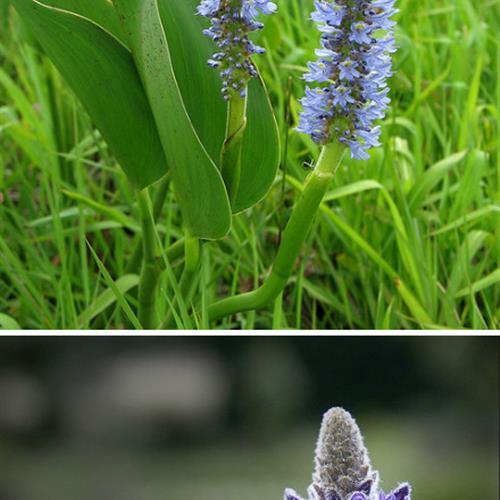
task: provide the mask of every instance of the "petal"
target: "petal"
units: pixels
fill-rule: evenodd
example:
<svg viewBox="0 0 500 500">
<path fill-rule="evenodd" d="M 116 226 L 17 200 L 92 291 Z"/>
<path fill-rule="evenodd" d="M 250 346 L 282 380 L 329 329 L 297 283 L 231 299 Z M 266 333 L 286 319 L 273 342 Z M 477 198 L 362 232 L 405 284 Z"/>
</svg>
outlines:
<svg viewBox="0 0 500 500">
<path fill-rule="evenodd" d="M 407 483 L 403 483 L 396 488 L 390 493 L 394 496 L 395 500 L 410 500 L 411 498 L 411 488 L 409 484 Z"/>
<path fill-rule="evenodd" d="M 284 500 L 303 500 L 294 490 L 290 488 L 286 488 L 284 492 Z"/>
</svg>

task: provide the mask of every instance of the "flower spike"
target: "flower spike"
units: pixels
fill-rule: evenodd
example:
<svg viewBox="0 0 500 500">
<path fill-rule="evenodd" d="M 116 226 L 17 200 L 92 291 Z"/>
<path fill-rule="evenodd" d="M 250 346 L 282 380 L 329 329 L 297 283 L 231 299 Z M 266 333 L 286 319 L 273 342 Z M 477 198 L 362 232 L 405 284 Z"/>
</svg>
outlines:
<svg viewBox="0 0 500 500">
<path fill-rule="evenodd" d="M 324 414 L 315 453 L 315 467 L 311 484 L 308 490 L 308 500 L 411 500 L 411 490 L 408 484 L 404 483 L 388 494 L 379 489 L 378 480 L 378 473 L 372 469 L 366 448 L 359 428 L 352 416 L 345 410 L 341 408 L 332 408 Z M 294 490 L 287 488 L 284 493 L 284 500 L 303 500 Z"/>
<path fill-rule="evenodd" d="M 218 69 L 223 80 L 222 93 L 227 101 L 235 94 L 245 98 L 247 84 L 250 78 L 257 76 L 256 70 L 250 58 L 254 54 L 262 54 L 265 50 L 252 42 L 249 38 L 249 33 L 263 28 L 263 24 L 255 20 L 260 13 L 267 14 L 274 13 L 277 9 L 277 5 L 273 2 L 266 0 L 202 0 L 197 10 L 198 14 L 211 19 L 211 27 L 204 30 L 204 34 L 213 39 L 219 49 L 207 63 L 211 66 Z"/>
<path fill-rule="evenodd" d="M 309 134 L 315 142 L 325 145 L 335 138 L 350 147 L 352 157 L 358 159 L 369 159 L 368 149 L 379 146 L 380 127 L 374 125 L 375 121 L 384 117 L 389 104 L 387 80 L 392 74 L 392 63 L 390 54 L 396 51 L 393 33 L 394 21 L 390 18 L 398 11 L 394 7 L 395 0 L 314 0 L 315 9 L 311 17 L 321 33 L 321 48 L 316 51 L 317 61 L 308 63 L 309 72 L 304 75 L 305 81 L 320 84 L 306 89 L 306 95 L 301 101 L 303 106 L 298 131 Z"/>
</svg>

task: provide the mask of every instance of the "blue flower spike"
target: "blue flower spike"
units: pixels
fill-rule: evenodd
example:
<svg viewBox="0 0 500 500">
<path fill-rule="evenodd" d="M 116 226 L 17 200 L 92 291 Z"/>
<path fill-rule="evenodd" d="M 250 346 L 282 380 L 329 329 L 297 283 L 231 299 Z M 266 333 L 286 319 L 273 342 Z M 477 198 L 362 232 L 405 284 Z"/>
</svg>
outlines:
<svg viewBox="0 0 500 500">
<path fill-rule="evenodd" d="M 411 487 L 405 482 L 388 494 L 379 489 L 379 478 L 378 473 L 372 469 L 366 448 L 359 428 L 352 416 L 345 410 L 341 408 L 332 408 L 324 414 L 315 453 L 315 467 L 311 484 L 308 490 L 308 500 L 411 500 Z M 287 488 L 284 493 L 284 500 L 304 500 L 293 489 Z"/>
<path fill-rule="evenodd" d="M 277 11 L 277 5 L 273 2 L 266 0 L 202 0 L 197 10 L 198 14 L 211 19 L 211 27 L 204 30 L 204 34 L 213 39 L 219 49 L 207 63 L 211 66 L 218 69 L 223 80 L 222 93 L 225 99 L 229 100 L 233 95 L 246 96 L 248 80 L 258 75 L 251 60 L 251 56 L 255 54 L 262 54 L 265 50 L 252 42 L 249 38 L 250 33 L 262 29 L 264 25 L 256 20 L 259 14 L 271 14 Z"/>
<path fill-rule="evenodd" d="M 306 95 L 301 101 L 303 107 L 297 131 L 310 135 L 316 143 L 324 145 L 336 139 L 348 146 L 354 159 L 369 159 L 368 149 L 379 146 L 380 126 L 374 126 L 375 121 L 383 118 L 390 102 L 387 80 L 392 74 L 392 63 L 391 54 L 396 51 L 393 30 L 395 23 L 391 18 L 398 10 L 394 8 L 395 0 L 314 0 L 315 9 L 311 17 L 321 33 L 321 48 L 316 50 L 318 60 L 308 63 L 309 72 L 303 76 L 306 81 L 317 85 L 306 88 Z"/>
</svg>

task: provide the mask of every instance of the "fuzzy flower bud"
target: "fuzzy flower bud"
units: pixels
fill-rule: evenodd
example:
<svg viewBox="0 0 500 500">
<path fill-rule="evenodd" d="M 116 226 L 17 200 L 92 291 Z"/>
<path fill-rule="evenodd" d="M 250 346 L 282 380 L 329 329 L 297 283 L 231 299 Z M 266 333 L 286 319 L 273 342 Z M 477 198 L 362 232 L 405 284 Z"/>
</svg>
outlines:
<svg viewBox="0 0 500 500">
<path fill-rule="evenodd" d="M 373 477 L 367 452 L 359 429 L 356 423 L 349 413 L 340 408 L 332 408 L 324 415 L 316 448 L 315 457 L 315 468 L 313 476 L 313 486 L 317 491 L 334 492 L 342 498 L 351 493 L 359 490 L 361 486 L 371 483 Z"/>
<path fill-rule="evenodd" d="M 333 408 L 324 414 L 315 453 L 315 467 L 311 484 L 308 490 L 308 500 L 410 500 L 410 488 L 408 484 L 403 484 L 387 495 L 378 488 L 378 473 L 372 470 L 367 451 L 360 430 L 352 416 L 342 408 Z M 303 500 L 300 496 L 292 489 L 285 489 L 284 500 Z"/>
<path fill-rule="evenodd" d="M 249 38 L 249 33 L 263 28 L 263 24 L 256 20 L 259 13 L 270 14 L 277 10 L 277 4 L 267 0 L 202 0 L 197 10 L 198 14 L 211 19 L 211 27 L 204 30 L 204 34 L 213 39 L 219 50 L 209 59 L 208 64 L 219 70 L 223 82 L 222 91 L 224 98 L 228 100 L 235 94 L 245 97 L 248 80 L 258 74 L 250 58 L 254 54 L 260 54 L 264 52 L 263 48 L 253 43 Z"/>
<path fill-rule="evenodd" d="M 303 76 L 305 80 L 319 85 L 306 88 L 306 96 L 301 101 L 303 106 L 298 131 L 309 134 L 316 143 L 326 144 L 336 138 L 350 147 L 352 157 L 358 159 L 370 158 L 366 151 L 372 147 L 379 146 L 380 126 L 374 126 L 375 121 L 384 117 L 389 104 L 387 80 L 392 74 L 392 62 L 390 54 L 396 51 L 393 33 L 395 22 L 390 19 L 398 11 L 394 7 L 395 0 L 314 0 L 316 10 L 311 15 L 321 33 L 321 48 L 315 51 L 319 60 L 308 63 L 309 72 Z"/>
</svg>

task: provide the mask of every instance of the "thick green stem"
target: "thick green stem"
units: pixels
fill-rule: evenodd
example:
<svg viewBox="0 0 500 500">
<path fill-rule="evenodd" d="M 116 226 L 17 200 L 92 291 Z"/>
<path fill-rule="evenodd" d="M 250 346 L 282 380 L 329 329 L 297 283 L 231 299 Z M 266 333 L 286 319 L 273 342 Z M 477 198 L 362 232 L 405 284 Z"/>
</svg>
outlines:
<svg viewBox="0 0 500 500">
<path fill-rule="evenodd" d="M 209 320 L 216 320 L 240 312 L 259 309 L 271 303 L 285 287 L 293 271 L 293 267 L 314 220 L 316 214 L 345 151 L 345 147 L 336 141 L 323 148 L 316 167 L 307 179 L 302 195 L 294 208 L 290 219 L 285 229 L 277 255 L 271 271 L 261 287 L 251 292 L 234 296 L 217 302 L 208 307 Z"/>
<path fill-rule="evenodd" d="M 222 149 L 221 160 L 221 171 L 231 202 L 235 200 L 239 187 L 241 171 L 241 159 L 242 141 L 247 121 L 246 117 L 247 105 L 247 97 L 242 97 L 235 95 L 229 100 L 226 130 L 226 138 Z"/>
<path fill-rule="evenodd" d="M 137 196 L 142 228 L 142 265 L 139 286 L 139 301 L 138 318 L 144 329 L 152 329 L 157 327 L 156 296 L 156 292 L 160 275 L 156 260 L 156 249 L 157 249 L 153 216 L 151 206 L 148 189 L 139 191 Z"/>
</svg>

